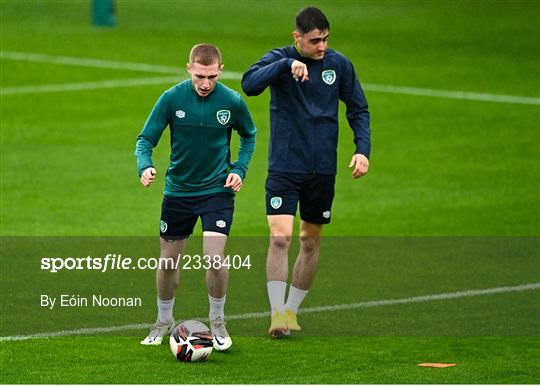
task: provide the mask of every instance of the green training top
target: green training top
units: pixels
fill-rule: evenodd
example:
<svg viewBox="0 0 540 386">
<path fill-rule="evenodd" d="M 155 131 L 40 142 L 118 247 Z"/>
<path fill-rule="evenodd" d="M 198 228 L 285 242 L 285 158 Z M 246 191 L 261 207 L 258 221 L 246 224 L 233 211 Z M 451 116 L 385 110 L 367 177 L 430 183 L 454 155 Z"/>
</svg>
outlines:
<svg viewBox="0 0 540 386">
<path fill-rule="evenodd" d="M 195 196 L 223 192 L 232 192 L 232 189 L 223 187 L 229 173 L 236 173 L 244 180 L 255 145 L 256 129 L 245 103 L 239 93 L 217 82 L 213 91 L 207 97 L 200 97 L 195 91 L 190 78 L 165 91 L 158 100 L 137 139 L 136 148 L 137 164 L 139 176 L 149 167 L 153 166 L 152 157 L 153 148 L 156 147 L 165 128 L 169 126 L 171 133 L 171 149 L 170 164 L 167 170 L 165 181 L 165 196 Z M 240 136 L 238 160 L 232 164 L 230 160 L 230 139 L 233 128 Z"/>
</svg>

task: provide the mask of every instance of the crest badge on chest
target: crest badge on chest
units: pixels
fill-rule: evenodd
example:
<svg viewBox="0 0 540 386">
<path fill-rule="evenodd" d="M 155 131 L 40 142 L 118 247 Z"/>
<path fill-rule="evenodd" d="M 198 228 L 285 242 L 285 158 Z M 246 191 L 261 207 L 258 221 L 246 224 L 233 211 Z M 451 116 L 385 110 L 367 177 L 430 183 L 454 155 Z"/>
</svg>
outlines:
<svg viewBox="0 0 540 386">
<path fill-rule="evenodd" d="M 216 117 L 217 119 L 220 124 L 225 125 L 228 123 L 231 117 L 231 112 L 228 110 L 219 110 L 218 112 L 217 110 Z"/>
<path fill-rule="evenodd" d="M 321 75 L 322 75 L 322 79 L 326 84 L 331 85 L 335 82 L 336 78 L 336 74 L 334 70 L 324 70 Z"/>
</svg>

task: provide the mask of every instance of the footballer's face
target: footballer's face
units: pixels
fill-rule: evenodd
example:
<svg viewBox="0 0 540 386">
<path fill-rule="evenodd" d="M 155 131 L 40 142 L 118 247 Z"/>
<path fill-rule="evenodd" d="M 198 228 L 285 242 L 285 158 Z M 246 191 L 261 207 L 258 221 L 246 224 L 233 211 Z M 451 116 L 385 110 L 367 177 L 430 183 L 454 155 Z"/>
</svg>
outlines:
<svg viewBox="0 0 540 386">
<path fill-rule="evenodd" d="M 328 40 L 329 34 L 329 30 L 322 30 L 316 29 L 311 31 L 304 34 L 297 31 L 293 31 L 293 35 L 296 45 L 303 55 L 304 56 L 316 60 L 320 60 L 324 57 L 327 47 Z"/>
<path fill-rule="evenodd" d="M 212 92 L 216 85 L 218 81 L 223 69 L 223 65 L 216 62 L 211 65 L 206 66 L 196 62 L 192 63 L 187 63 L 187 70 L 191 77 L 192 83 L 195 90 L 199 96 L 204 97 L 208 96 Z"/>
</svg>

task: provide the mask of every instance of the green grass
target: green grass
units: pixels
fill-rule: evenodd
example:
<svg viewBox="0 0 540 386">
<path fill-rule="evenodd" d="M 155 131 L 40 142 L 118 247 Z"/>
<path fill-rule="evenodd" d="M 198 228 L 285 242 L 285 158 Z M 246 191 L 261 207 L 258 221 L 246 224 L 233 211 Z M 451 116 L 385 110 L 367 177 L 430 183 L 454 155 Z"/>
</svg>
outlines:
<svg viewBox="0 0 540 386">
<path fill-rule="evenodd" d="M 304 306 L 309 307 L 399 298 L 539 282 L 538 237 L 540 229 L 540 106 L 447 99 L 376 92 L 365 88 L 372 116 L 372 150 L 370 174 L 353 181 L 347 167 L 354 144 L 342 107 L 337 181 L 332 224 L 326 228 L 319 274 Z M 158 96 L 171 84 L 78 91 L 0 95 L 0 134 L 1 336 L 148 322 L 155 318 L 153 271 L 93 273 L 87 271 L 52 274 L 39 270 L 39 258 L 57 253 L 81 255 L 115 251 L 156 254 L 163 176 L 168 163 L 168 133 L 154 153 L 159 179 L 151 189 L 143 189 L 137 177 L 134 153 L 135 139 Z M 285 342 L 266 340 L 267 319 L 234 320 L 228 323 L 236 343 L 229 354 L 214 353 L 206 364 L 177 364 L 166 347 L 139 347 L 142 330 L 113 335 L 1 342 L 1 383 L 539 383 L 540 377 L 538 290 L 301 315 L 302 333 Z M 540 97 L 540 3 L 533 1 L 316 1 L 332 22 L 330 46 L 350 57 L 363 83 Z M 146 2 L 117 1 L 119 26 L 107 30 L 90 26 L 90 2 L 30 1 L 1 1 L 0 6 L 0 50 L 176 66 L 180 81 L 190 46 L 203 41 L 217 44 L 222 50 L 226 70 L 241 73 L 271 48 L 290 44 L 294 13 L 307 4 L 298 1 Z M 267 231 L 264 197 L 269 132 L 268 91 L 260 97 L 245 98 L 259 131 L 257 146 L 243 190 L 237 196 L 230 252 L 252 253 L 254 269 L 231 272 L 227 314 L 267 311 L 264 266 Z M 1 59 L 1 88 L 163 76 L 157 73 Z M 39 307 L 39 294 L 79 293 L 83 295 L 98 292 L 119 296 L 142 296 L 144 307 L 132 309 L 59 309 L 47 311 Z M 201 317 L 208 313 L 202 272 L 184 272 L 175 312 L 178 319 Z M 417 362 L 457 362 L 457 367 L 445 369 L 417 368 Z M 73 236 L 146 236 L 127 239 L 77 239 Z M 239 81 L 223 80 L 227 85 L 241 92 Z M 193 239 L 190 249 L 196 254 L 200 242 Z M 34 236 L 56 236 L 49 240 Z"/>
<path fill-rule="evenodd" d="M 35 382 L 144 383 L 280 383 L 284 382 L 303 383 L 457 383 L 534 383 L 538 378 L 538 344 L 540 291 L 533 290 L 398 304 L 372 305 L 348 309 L 299 314 L 303 331 L 289 340 L 274 342 L 266 337 L 268 318 L 244 314 L 267 311 L 264 266 L 266 238 L 235 237 L 230 240 L 229 253 L 251 256 L 252 268 L 231 271 L 226 314 L 243 317 L 229 321 L 228 328 L 235 341 L 231 354 L 213 353 L 204 370 L 198 364 L 177 378 L 175 359 L 166 348 L 141 348 L 138 342 L 146 334 L 144 329 L 125 329 L 108 336 L 72 337 L 2 342 L 3 381 L 17 383 Z M 304 309 L 377 300 L 413 298 L 425 295 L 535 283 L 538 277 L 538 238 L 421 238 L 409 237 L 360 238 L 330 237 L 325 240 L 316 284 L 304 303 Z M 90 271 L 62 271 L 55 273 L 39 270 L 41 256 L 101 256 L 113 252 L 131 258 L 156 256 L 155 238 L 57 238 L 4 238 L 0 290 L 3 295 L 3 307 L 1 336 L 147 323 L 155 318 L 154 272 L 147 270 L 109 271 L 105 273 Z M 206 317 L 208 309 L 203 271 L 183 270 L 175 308 L 175 317 L 180 320 Z M 94 293 L 109 297 L 141 297 L 143 306 L 129 308 L 57 307 L 51 310 L 38 306 L 42 294 L 57 298 L 62 294 L 91 298 Z M 417 369 L 417 362 L 458 362 L 459 369 Z M 187 251 L 192 254 L 200 250 L 200 239 L 193 238 Z M 158 376 L 144 369 L 159 366 Z M 115 353 L 114 360 L 102 350 Z M 25 361 L 35 363 L 30 371 Z M 284 372 L 278 364 L 289 364 Z M 89 379 L 98 367 L 100 373 Z"/>
<path fill-rule="evenodd" d="M 143 347 L 129 337 L 78 337 L 44 340 L 37 345 L 33 342 L 10 343 L 10 350 L 14 355 L 6 360 L 4 380 L 14 383 L 140 383 L 150 381 L 154 383 L 234 383 L 317 383 L 321 384 L 396 383 L 458 384 L 465 383 L 536 383 L 540 374 L 531 372 L 535 359 L 539 354 L 538 340 L 530 338 L 475 337 L 457 340 L 450 338 L 343 338 L 293 338 L 287 341 L 271 341 L 265 338 L 240 337 L 236 339 L 234 349 L 228 353 L 212 353 L 207 363 L 182 364 L 173 359 L 167 346 Z M 455 367 L 443 369 L 423 368 L 415 365 L 425 362 L 457 363 Z M 315 364 L 313 351 L 317 352 L 318 360 Z M 115 357 L 111 361 L 111 351 Z"/>
<path fill-rule="evenodd" d="M 351 180 L 347 166 L 353 148 L 351 133 L 342 114 L 335 222 L 325 231 L 332 235 L 538 235 L 539 214 L 538 107 L 430 98 L 367 92 L 372 114 L 373 150 L 370 175 L 358 181 Z M 155 235 L 164 173 L 151 190 L 141 189 L 135 173 L 134 141 L 157 97 L 169 84 L 73 92 L 10 95 L 2 97 L 2 235 Z M 322 5 L 333 21 L 331 46 L 350 56 L 363 82 L 532 96 L 540 95 L 538 81 L 538 4 L 534 2 L 514 3 L 357 3 L 341 2 Z M 210 5 L 223 19 L 212 29 L 198 27 L 205 3 L 118 4 L 120 25 L 113 29 L 97 29 L 88 24 L 88 10 L 79 3 L 27 3 L 3 2 L 2 50 L 179 66 L 179 74 L 192 43 L 209 40 L 221 46 L 227 70 L 242 72 L 270 48 L 289 43 L 291 17 L 301 3 L 285 2 L 277 6 L 239 2 Z M 258 147 L 243 191 L 238 197 L 233 233 L 261 235 L 267 234 L 263 200 L 268 136 L 268 92 L 261 97 L 247 99 L 259 132 Z M 2 87 L 151 76 L 147 73 L 2 60 Z M 160 171 L 167 167 L 168 138 L 165 134 L 154 158 Z M 224 81 L 228 85 L 239 90 L 239 81 Z"/>
</svg>

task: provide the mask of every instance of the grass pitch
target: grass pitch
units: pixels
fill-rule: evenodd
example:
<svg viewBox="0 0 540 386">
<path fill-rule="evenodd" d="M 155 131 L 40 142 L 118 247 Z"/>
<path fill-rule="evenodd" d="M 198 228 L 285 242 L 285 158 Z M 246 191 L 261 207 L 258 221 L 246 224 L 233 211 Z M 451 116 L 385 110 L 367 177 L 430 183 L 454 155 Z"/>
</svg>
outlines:
<svg viewBox="0 0 540 386">
<path fill-rule="evenodd" d="M 304 308 L 512 286 L 538 282 L 539 185 L 539 104 L 508 103 L 404 94 L 397 87 L 503 95 L 539 98 L 540 7 L 537 1 L 401 2 L 316 2 L 331 21 L 330 46 L 350 57 L 365 88 L 372 115 L 373 149 L 369 175 L 354 182 L 347 166 L 354 147 L 342 107 L 338 172 L 332 224 L 326 228 L 320 271 Z M 90 26 L 90 2 L 32 2 L 1 1 L 1 46 L 1 265 L 1 337 L 74 329 L 152 322 L 154 315 L 153 271 L 107 273 L 63 272 L 55 275 L 39 270 L 39 259 L 48 246 L 40 236 L 53 236 L 76 253 L 84 254 L 86 245 L 74 236 L 136 236 L 126 248 L 143 242 L 155 253 L 157 239 L 141 239 L 157 235 L 163 180 L 168 158 L 168 135 L 164 135 L 155 153 L 159 181 L 150 189 L 143 189 L 137 178 L 134 151 L 136 137 L 158 96 L 175 81 L 135 86 L 120 86 L 125 80 L 169 76 L 184 80 L 188 50 L 198 42 L 211 42 L 221 47 L 227 72 L 242 73 L 268 50 L 291 43 L 294 16 L 304 2 L 117 2 L 118 27 L 102 29 Z M 207 364 L 178 364 L 165 346 L 148 348 L 137 344 L 146 331 L 131 330 L 109 334 L 1 342 L 2 383 L 539 383 L 538 290 L 462 298 L 301 314 L 302 333 L 286 341 L 273 342 L 265 338 L 266 318 L 233 319 L 228 325 L 236 343 L 228 354 L 213 353 Z M 230 316 L 266 311 L 264 263 L 267 227 L 264 211 L 264 184 L 269 133 L 268 91 L 260 97 L 246 99 L 259 131 L 257 148 L 242 192 L 238 194 L 232 234 L 253 253 L 253 270 L 232 271 L 227 312 Z M 96 293 L 143 297 L 143 307 L 129 310 L 59 309 L 48 311 L 38 306 L 40 293 Z M 184 273 L 175 314 L 180 319 L 205 316 L 207 308 L 202 272 Z M 91 83 L 113 80 L 108 88 L 53 92 L 48 85 Z M 419 362 L 455 362 L 458 366 L 446 369 L 417 368 Z M 144 72 L 117 67 L 127 62 L 151 64 Z M 224 84 L 241 91 L 237 79 L 224 79 Z M 178 68 L 169 74 L 156 66 Z M 87 59 L 106 60 L 98 67 Z M 380 85 L 390 86 L 391 92 L 380 92 Z"/>
<path fill-rule="evenodd" d="M 11 345 L 4 375 L 10 383 L 143 383 L 150 380 L 155 383 L 232 383 L 318 383 L 322 384 L 389 383 L 403 383 L 458 384 L 466 382 L 483 384 L 498 383 L 534 383 L 530 358 L 540 354 L 533 338 L 513 338 L 510 345 L 508 339 L 493 337 L 452 339 L 443 337 L 427 338 L 366 337 L 342 338 L 294 338 L 287 341 L 271 341 L 265 338 L 237 337 L 234 349 L 227 353 L 213 353 L 207 362 L 189 364 L 174 362 L 167 348 L 134 346 L 131 338 L 88 337 L 48 339 L 38 346 L 31 342 L 22 342 Z M 458 366 L 446 369 L 420 368 L 417 363 L 434 360 L 459 362 Z"/>
</svg>

